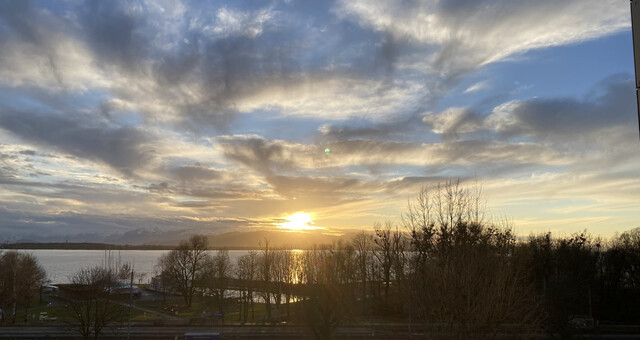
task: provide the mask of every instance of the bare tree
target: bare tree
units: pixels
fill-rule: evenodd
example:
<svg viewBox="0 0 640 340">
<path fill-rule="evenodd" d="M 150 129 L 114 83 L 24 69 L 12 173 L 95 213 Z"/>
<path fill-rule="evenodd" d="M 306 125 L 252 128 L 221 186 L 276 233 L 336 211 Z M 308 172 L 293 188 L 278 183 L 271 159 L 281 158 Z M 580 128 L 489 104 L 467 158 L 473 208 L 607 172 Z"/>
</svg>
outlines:
<svg viewBox="0 0 640 340">
<path fill-rule="evenodd" d="M 316 248 L 306 252 L 310 255 L 305 257 L 308 268 L 314 274 L 306 276 L 312 280 L 307 281 L 309 299 L 303 302 L 304 314 L 307 322 L 317 339 L 330 339 L 336 328 L 343 322 L 351 317 L 355 301 L 350 288 L 353 281 L 354 254 L 353 249 L 344 249 L 339 245 L 334 244 L 332 247 Z"/>
<path fill-rule="evenodd" d="M 410 283 L 407 277 L 407 271 L 411 252 L 409 250 L 409 240 L 406 233 L 401 230 L 397 224 L 391 232 L 391 256 L 392 260 L 393 276 L 398 298 L 394 307 L 399 309 L 407 307 L 410 302 Z"/>
<path fill-rule="evenodd" d="M 357 280 L 361 288 L 360 291 L 361 306 L 362 308 L 361 313 L 364 314 L 369 310 L 368 305 L 368 283 L 372 278 L 371 268 L 370 267 L 373 261 L 373 247 L 374 243 L 373 239 L 373 235 L 361 231 L 361 232 L 355 235 L 351 242 L 355 250 L 355 255 Z"/>
<path fill-rule="evenodd" d="M 273 254 L 273 250 L 269 246 L 271 241 L 265 238 L 262 253 L 259 264 L 260 264 L 260 277 L 265 285 L 265 286 L 262 292 L 262 296 L 265 302 L 266 312 L 266 319 L 270 320 L 272 315 L 271 304 L 271 294 L 269 291 L 268 287 L 272 280 L 271 275 L 272 277 Z"/>
<path fill-rule="evenodd" d="M 291 260 L 290 255 L 290 251 L 281 249 L 273 251 L 273 262 L 271 268 L 271 277 L 274 282 L 277 283 L 278 289 L 274 295 L 277 316 L 279 321 L 281 317 L 281 304 L 283 292 L 282 284 L 286 284 L 289 274 L 290 267 L 289 266 Z"/>
<path fill-rule="evenodd" d="M 216 255 L 205 262 L 205 286 L 208 286 L 209 290 L 213 292 L 219 312 L 224 316 L 225 308 L 225 295 L 228 288 L 230 276 L 232 275 L 233 267 L 229 257 L 228 250 L 222 249 L 217 251 Z"/>
<path fill-rule="evenodd" d="M 445 335 L 466 338 L 470 336 L 494 336 L 502 323 L 513 323 L 528 327 L 537 327 L 540 320 L 540 302 L 523 270 L 515 264 L 512 256 L 515 246 L 515 237 L 508 226 L 502 226 L 485 222 L 481 209 L 480 191 L 465 188 L 457 181 L 439 185 L 432 191 L 424 187 L 415 201 L 410 203 L 403 216 L 403 224 L 412 234 L 411 239 L 416 255 L 412 263 L 412 300 L 423 321 L 446 324 Z"/>
<path fill-rule="evenodd" d="M 118 280 L 118 272 L 101 266 L 82 269 L 75 273 L 71 279 L 71 285 L 66 290 L 66 298 L 71 301 L 67 306 L 67 317 L 73 321 L 72 326 L 77 329 L 83 339 L 87 340 L 92 339 L 98 339 L 102 331 L 111 324 L 116 323 L 125 313 L 124 306 L 113 301 L 113 292 Z"/>
<path fill-rule="evenodd" d="M 298 300 L 302 298 L 301 294 L 292 288 L 297 284 L 302 283 L 303 276 L 302 271 L 303 252 L 298 250 L 288 250 L 286 256 L 286 264 L 287 268 L 285 271 L 285 281 L 289 288 L 287 289 L 285 298 L 286 300 L 286 305 L 287 317 L 291 317 L 291 309 L 290 307 L 292 298 L 296 298 Z"/>
<path fill-rule="evenodd" d="M 246 291 L 243 292 L 244 296 L 243 299 L 243 311 L 242 316 L 244 321 L 247 321 L 249 316 L 249 306 L 251 306 L 252 315 L 251 318 L 254 319 L 254 299 L 253 282 L 257 279 L 258 255 L 255 251 L 250 251 L 249 253 L 238 258 L 236 269 L 238 279 L 243 280 L 246 284 Z"/>
<path fill-rule="evenodd" d="M 204 264 L 208 256 L 206 252 L 208 244 L 206 236 L 202 235 L 193 235 L 186 241 L 182 241 L 177 248 L 162 256 L 159 260 L 158 265 L 161 269 L 161 273 L 168 283 L 180 292 L 183 297 L 185 303 L 189 308 L 192 303 L 193 297 L 196 287 L 202 281 L 205 268 Z"/>
<path fill-rule="evenodd" d="M 393 249 L 392 232 L 394 228 L 392 221 L 386 221 L 383 227 L 380 223 L 373 224 L 376 236 L 374 241 L 377 247 L 373 253 L 381 267 L 382 271 L 382 276 L 384 288 L 384 307 L 388 306 L 389 302 L 389 289 L 391 282 L 391 273 L 393 262 Z"/>
</svg>

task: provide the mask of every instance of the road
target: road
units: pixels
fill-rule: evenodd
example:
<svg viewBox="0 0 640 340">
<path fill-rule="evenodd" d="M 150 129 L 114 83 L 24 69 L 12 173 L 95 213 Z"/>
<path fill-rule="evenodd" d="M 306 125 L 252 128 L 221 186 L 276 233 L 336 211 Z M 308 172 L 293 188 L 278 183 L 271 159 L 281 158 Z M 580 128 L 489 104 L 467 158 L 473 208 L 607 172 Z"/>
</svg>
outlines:
<svg viewBox="0 0 640 340">
<path fill-rule="evenodd" d="M 312 336 L 307 328 L 299 327 L 264 326 L 246 326 L 242 327 L 226 326 L 213 328 L 209 327 L 132 327 L 130 333 L 132 339 L 181 339 L 184 334 L 190 332 L 219 332 L 222 339 L 244 339 L 253 338 L 284 339 L 307 338 Z M 47 327 L 0 327 L 0 339 L 81 339 L 78 334 L 62 327 Z M 100 339 L 127 339 L 127 329 L 124 327 L 106 330 Z M 365 337 L 364 330 L 352 329 L 348 329 L 339 332 L 349 338 L 353 338 L 348 334 L 352 334 L 355 337 Z"/>
<path fill-rule="evenodd" d="M 248 326 L 184 327 L 150 327 L 146 326 L 132 327 L 130 331 L 130 339 L 181 339 L 186 332 L 219 332 L 222 339 L 253 339 L 257 338 L 270 339 L 289 339 L 312 338 L 312 334 L 307 327 L 293 326 Z M 338 328 L 335 334 L 335 339 L 391 339 L 426 338 L 429 334 L 421 333 L 414 333 L 410 335 L 407 331 L 406 325 L 400 324 L 394 324 L 385 325 L 379 324 L 373 328 L 369 326 L 354 326 Z M 79 335 L 64 327 L 46 326 L 38 327 L 0 327 L 0 339 L 80 339 Z M 612 333 L 610 334 L 592 334 L 573 337 L 579 339 L 638 339 L 638 334 L 628 334 Z M 124 327 L 105 330 L 101 339 L 127 339 L 127 329 Z M 541 334 L 532 337 L 540 339 L 553 339 L 546 335 Z M 514 333 L 501 337 L 505 339 L 514 338 Z M 517 334 L 515 338 L 521 338 Z"/>
</svg>

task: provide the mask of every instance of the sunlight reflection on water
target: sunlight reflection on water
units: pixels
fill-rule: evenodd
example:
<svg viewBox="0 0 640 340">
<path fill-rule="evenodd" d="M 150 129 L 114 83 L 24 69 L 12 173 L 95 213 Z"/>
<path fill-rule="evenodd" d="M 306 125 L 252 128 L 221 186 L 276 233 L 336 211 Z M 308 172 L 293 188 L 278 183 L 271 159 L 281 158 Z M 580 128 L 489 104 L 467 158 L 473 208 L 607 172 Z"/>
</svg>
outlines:
<svg viewBox="0 0 640 340">
<path fill-rule="evenodd" d="M 20 251 L 34 254 L 42 265 L 46 271 L 48 276 L 52 283 L 69 283 L 71 276 L 81 268 L 96 266 L 105 264 L 115 266 L 119 263 L 125 263 L 130 262 L 134 263 L 136 273 L 142 273 L 142 278 L 137 283 L 148 283 L 156 271 L 155 267 L 160 256 L 168 252 L 168 250 L 114 250 L 110 251 L 98 250 L 21 250 Z M 296 283 L 301 280 L 297 274 L 300 271 L 300 260 L 305 251 L 298 249 L 291 250 L 293 263 L 296 263 L 298 270 L 294 270 L 295 274 L 292 282 Z M 228 250 L 231 263 L 235 266 L 239 257 L 249 253 L 249 250 Z M 217 251 L 213 250 L 208 252 L 214 256 Z M 260 250 L 256 252 L 259 255 L 263 254 Z"/>
<path fill-rule="evenodd" d="M 81 268 L 99 265 L 103 265 L 108 257 L 108 253 L 103 250 L 21 250 L 21 252 L 33 253 L 38 259 L 46 271 L 48 276 L 52 283 L 69 283 L 69 278 Z M 137 273 L 142 273 L 144 276 L 140 283 L 148 283 L 155 272 L 155 266 L 160 256 L 168 252 L 168 250 L 111 250 L 112 265 L 119 263 L 133 262 Z M 230 250 L 229 255 L 231 262 L 235 264 L 238 257 L 249 252 L 245 250 Z M 216 251 L 209 251 L 213 256 Z"/>
</svg>

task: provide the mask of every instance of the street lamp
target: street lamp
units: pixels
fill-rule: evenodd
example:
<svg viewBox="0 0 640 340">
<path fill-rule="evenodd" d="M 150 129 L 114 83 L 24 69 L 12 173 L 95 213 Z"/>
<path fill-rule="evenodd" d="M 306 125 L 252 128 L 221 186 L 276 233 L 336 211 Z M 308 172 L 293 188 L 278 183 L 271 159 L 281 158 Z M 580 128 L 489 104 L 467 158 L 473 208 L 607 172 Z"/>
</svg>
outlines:
<svg viewBox="0 0 640 340">
<path fill-rule="evenodd" d="M 640 73 L 639 75 L 640 67 L 640 4 L 640 0 L 630 0 L 632 28 L 633 41 L 634 59 L 635 73 L 636 95 L 638 112 L 639 128 L 640 132 Z"/>
</svg>

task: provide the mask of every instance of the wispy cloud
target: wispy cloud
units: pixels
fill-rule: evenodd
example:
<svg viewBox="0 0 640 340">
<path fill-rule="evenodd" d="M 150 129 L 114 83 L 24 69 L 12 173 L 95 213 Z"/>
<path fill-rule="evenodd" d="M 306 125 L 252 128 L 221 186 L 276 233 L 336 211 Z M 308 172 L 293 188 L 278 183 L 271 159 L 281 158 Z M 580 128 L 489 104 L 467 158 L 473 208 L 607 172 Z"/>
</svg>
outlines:
<svg viewBox="0 0 640 340">
<path fill-rule="evenodd" d="M 632 205 L 638 194 L 635 107 L 630 65 L 627 74 L 615 74 L 599 82 L 586 94 L 537 96 L 535 87 L 517 93 L 504 85 L 489 65 L 517 65 L 533 51 L 571 46 L 629 31 L 628 8 L 613 0 L 565 1 L 366 1 L 355 0 L 328 2 L 289 1 L 260 4 L 240 2 L 204 3 L 181 1 L 88 1 L 52 3 L 0 1 L 0 208 L 5 212 L 0 222 L 0 235 L 76 235 L 80 239 L 116 237 L 143 228 L 161 228 L 170 238 L 189 230 L 219 231 L 250 226 L 273 227 L 273 219 L 302 210 L 317 213 L 318 225 L 337 228 L 370 225 L 374 220 L 393 217 L 419 186 L 453 178 L 478 179 L 495 198 L 496 205 L 532 228 L 551 221 L 596 221 L 621 226 L 639 215 Z M 537 201 L 544 216 L 528 220 L 508 202 Z M 574 201 L 588 204 L 607 218 L 579 218 Z M 557 197 L 563 209 L 553 210 L 543 204 L 550 196 Z M 459 95 L 461 84 L 469 84 L 453 105 L 447 96 Z"/>
<path fill-rule="evenodd" d="M 486 89 L 490 86 L 489 85 L 488 81 L 480 81 L 482 82 L 478 82 L 470 86 L 462 92 L 465 93 L 471 93 L 481 91 Z"/>
</svg>

